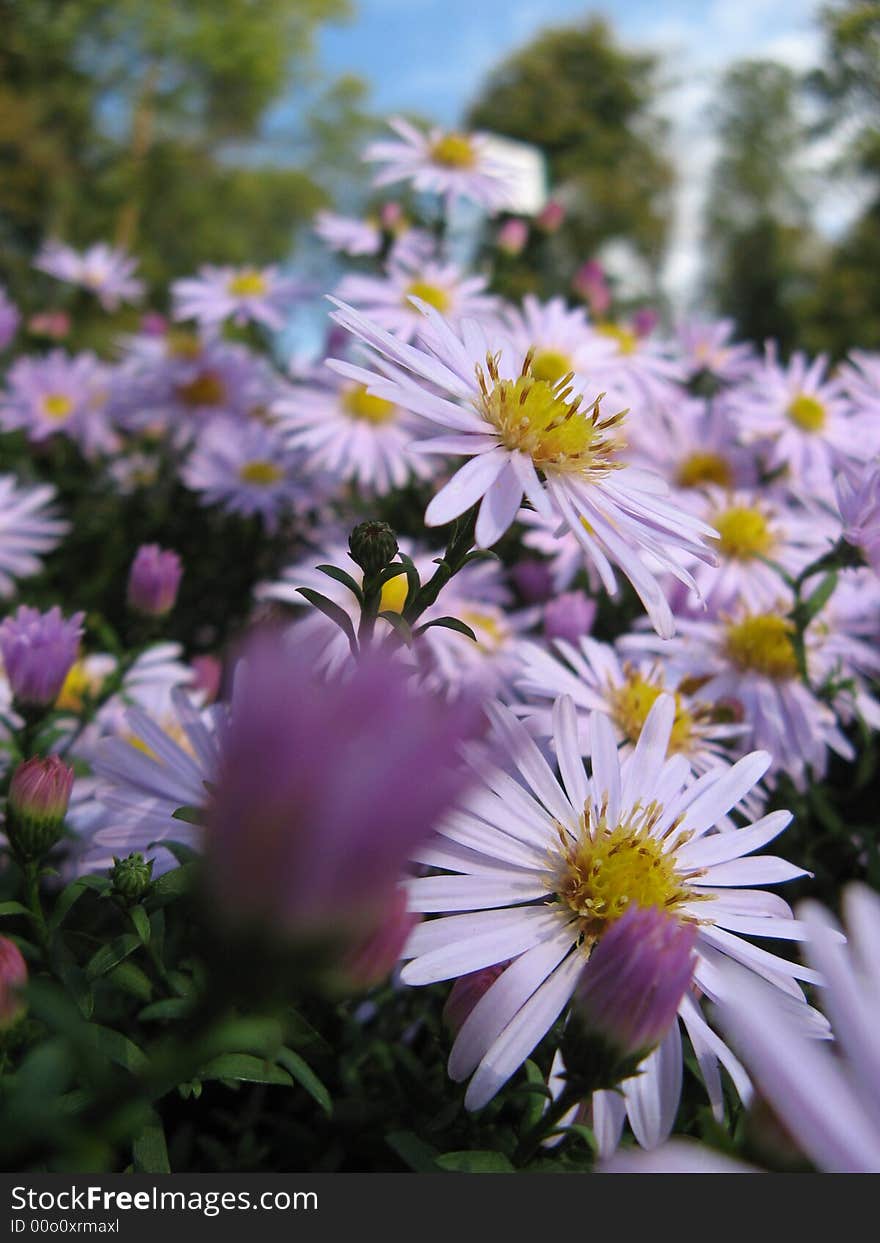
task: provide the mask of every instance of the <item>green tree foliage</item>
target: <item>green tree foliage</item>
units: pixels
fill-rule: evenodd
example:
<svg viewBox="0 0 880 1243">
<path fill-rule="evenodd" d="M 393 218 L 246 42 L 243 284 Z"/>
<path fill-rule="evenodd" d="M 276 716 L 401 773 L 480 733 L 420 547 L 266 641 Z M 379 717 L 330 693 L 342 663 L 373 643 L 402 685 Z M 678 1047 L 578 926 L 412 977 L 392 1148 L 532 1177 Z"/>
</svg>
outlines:
<svg viewBox="0 0 880 1243">
<path fill-rule="evenodd" d="M 831 251 L 804 306 L 806 340 L 815 349 L 827 349 L 839 356 L 854 346 L 880 350 L 880 290 L 876 276 L 880 261 L 880 2 L 876 0 L 846 0 L 827 6 L 821 13 L 826 45 L 822 71 L 812 76 L 811 83 L 826 106 L 825 130 L 835 133 L 844 148 L 833 175 L 844 176 L 853 171 L 868 191 L 866 207 Z"/>
<path fill-rule="evenodd" d="M 268 259 L 286 251 L 294 229 L 326 196 L 311 170 L 333 141 L 340 160 L 348 151 L 347 141 L 333 135 L 334 121 L 351 131 L 363 95 L 358 83 L 347 80 L 328 89 L 336 108 L 319 132 L 296 107 L 273 126 L 276 149 L 287 139 L 285 159 L 261 159 L 262 130 L 270 107 L 288 92 L 317 92 L 321 85 L 310 62 L 314 32 L 321 22 L 346 16 L 349 0 L 69 0 L 0 0 L 0 245 L 0 278 L 13 284 L 24 275 L 33 248 L 48 231 L 80 244 L 104 236 L 138 249 L 148 276 L 157 281 L 203 260 Z"/>
<path fill-rule="evenodd" d="M 546 157 L 552 186 L 559 191 L 569 213 L 564 228 L 554 241 L 557 252 L 555 269 L 572 271 L 577 264 L 594 255 L 603 242 L 627 240 L 654 272 L 660 267 L 668 231 L 674 171 L 665 149 L 665 126 L 653 111 L 658 91 L 656 57 L 620 48 L 606 23 L 596 19 L 577 26 L 547 30 L 498 66 L 470 111 L 469 124 L 538 146 Z M 530 286 L 541 287 L 540 274 L 531 272 Z"/>
<path fill-rule="evenodd" d="M 706 212 L 706 234 L 708 245 L 708 291 L 719 311 L 736 318 L 740 334 L 759 343 L 774 335 L 786 351 L 798 342 L 800 310 L 818 254 L 818 242 L 810 227 L 808 190 L 799 163 L 808 136 L 796 102 L 800 83 L 793 71 L 772 61 L 751 60 L 734 64 L 723 77 L 717 105 L 717 129 L 721 150 L 712 173 Z"/>
</svg>

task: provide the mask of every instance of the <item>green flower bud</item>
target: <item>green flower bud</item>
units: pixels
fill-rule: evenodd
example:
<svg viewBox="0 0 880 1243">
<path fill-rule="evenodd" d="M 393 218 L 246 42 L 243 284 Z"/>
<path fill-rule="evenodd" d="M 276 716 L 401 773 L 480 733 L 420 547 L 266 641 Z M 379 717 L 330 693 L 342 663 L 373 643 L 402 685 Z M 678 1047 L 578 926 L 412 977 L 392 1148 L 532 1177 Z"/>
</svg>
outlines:
<svg viewBox="0 0 880 1243">
<path fill-rule="evenodd" d="M 361 568 L 368 578 L 377 574 L 394 559 L 398 551 L 397 539 L 393 530 L 387 523 L 372 520 L 360 523 L 352 531 L 349 540 L 349 549 L 351 557 Z"/>
<path fill-rule="evenodd" d="M 152 879 L 153 860 L 145 860 L 141 853 L 134 852 L 122 860 L 114 856 L 114 867 L 109 871 L 114 893 L 130 904 L 138 902 L 149 889 Z"/>
</svg>

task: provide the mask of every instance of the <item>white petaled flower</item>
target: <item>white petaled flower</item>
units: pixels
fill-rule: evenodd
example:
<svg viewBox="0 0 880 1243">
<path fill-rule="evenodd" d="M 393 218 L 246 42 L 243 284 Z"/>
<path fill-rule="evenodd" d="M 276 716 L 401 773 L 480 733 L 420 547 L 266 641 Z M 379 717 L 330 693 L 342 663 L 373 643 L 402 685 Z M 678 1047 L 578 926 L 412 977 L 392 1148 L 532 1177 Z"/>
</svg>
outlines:
<svg viewBox="0 0 880 1243">
<path fill-rule="evenodd" d="M 493 214 L 511 205 L 512 181 L 510 170 L 490 154 L 488 134 L 445 131 L 434 126 L 425 133 L 399 116 L 389 120 L 389 126 L 397 136 L 397 140 L 383 140 L 370 144 L 364 153 L 364 160 L 382 165 L 374 179 L 375 186 L 384 186 L 404 181 L 410 183 L 416 191 L 437 194 L 451 203 L 460 198 L 469 199 Z"/>
<path fill-rule="evenodd" d="M 588 777 L 580 754 L 574 705 L 563 696 L 554 707 L 554 744 L 562 780 L 556 778 L 525 726 L 500 704 L 489 709 L 497 734 L 519 779 L 479 755 L 474 766 L 482 783 L 415 856 L 415 862 L 446 872 L 408 880 L 410 910 L 440 916 L 417 925 L 404 948 L 403 982 L 420 986 L 508 963 L 463 1021 L 449 1057 L 449 1073 L 454 1080 L 471 1079 L 464 1101 L 469 1110 L 483 1107 L 511 1077 L 564 1012 L 594 945 L 631 904 L 656 907 L 697 925 L 693 990 L 683 998 L 679 1013 L 693 1043 L 714 1109 L 722 1108 L 719 1059 L 744 1091 L 748 1091 L 737 1061 L 703 1018 L 698 996 L 716 999 L 726 993 L 719 962 L 731 957 L 772 982 L 798 1009 L 806 1026 L 817 1022 L 796 980 L 817 981 L 816 973 L 753 945 L 742 936 L 803 939 L 803 930 L 782 898 L 751 887 L 785 881 L 804 873 L 779 857 L 748 857 L 783 831 L 791 814 L 780 810 L 746 826 L 715 834 L 713 828 L 758 782 L 771 761 L 767 753 L 754 752 L 733 765 L 711 769 L 695 780 L 683 755 L 667 757 L 675 713 L 674 700 L 665 695 L 655 703 L 632 755 L 622 760 L 609 719 L 599 712 L 591 716 L 591 773 Z M 628 1086 L 644 1143 L 660 1143 L 674 1117 L 681 1083 L 681 1043 L 677 1024 Z"/>
<path fill-rule="evenodd" d="M 621 659 L 614 647 L 585 636 L 575 645 L 565 640 L 555 640 L 549 648 L 534 642 L 522 642 L 519 649 L 521 665 L 516 685 L 527 702 L 516 706 L 516 714 L 534 721 L 541 734 L 550 737 L 553 732 L 552 704 L 563 694 L 571 698 L 578 716 L 578 739 L 582 754 L 588 754 L 590 740 L 589 719 L 593 712 L 606 714 L 626 755 L 637 743 L 652 707 L 664 693 L 674 699 L 675 711 L 669 739 L 669 754 L 683 755 L 698 775 L 724 761 L 724 744 L 743 733 L 743 727 L 726 723 L 719 705 L 702 696 L 701 690 L 666 667 L 659 658 Z"/>
<path fill-rule="evenodd" d="M 230 318 L 235 324 L 256 323 L 274 331 L 284 328 L 285 312 L 306 292 L 302 282 L 295 278 L 283 275 L 277 266 L 264 268 L 250 267 L 233 268 L 204 265 L 196 276 L 175 281 L 171 286 L 175 319 L 194 319 L 204 326 L 214 328 Z"/>
<path fill-rule="evenodd" d="M 342 216 L 328 211 L 321 211 L 316 214 L 313 224 L 314 232 L 332 249 L 354 256 L 377 255 L 381 249 L 383 238 L 382 230 L 374 220 Z"/>
<path fill-rule="evenodd" d="M 181 478 L 186 487 L 200 494 L 204 504 L 220 504 L 227 510 L 247 517 L 259 515 L 268 530 L 274 532 L 283 516 L 290 513 L 302 494 L 299 456 L 286 447 L 278 429 L 256 421 L 245 422 L 220 416 L 214 419 L 203 429 L 181 472 Z"/>
<path fill-rule="evenodd" d="M 335 291 L 338 299 L 363 311 L 375 324 L 409 342 L 417 336 L 424 321 L 422 315 L 413 299 L 431 306 L 452 322 L 466 316 L 482 316 L 494 313 L 498 304 L 497 298 L 488 294 L 486 278 L 478 275 L 467 276 L 456 264 L 435 262 L 417 263 L 396 260 L 389 263 L 384 276 L 351 274 L 344 277 Z"/>
<path fill-rule="evenodd" d="M 742 974 L 731 975 L 729 993 L 720 1010 L 720 1020 L 744 1060 L 760 1092 L 786 1132 L 788 1143 L 796 1145 L 820 1171 L 836 1173 L 880 1173 L 880 1056 L 876 1038 L 880 1001 L 880 974 L 877 951 L 880 940 L 880 897 L 865 886 L 853 883 L 844 891 L 843 904 L 848 944 L 829 913 L 815 901 L 802 904 L 798 911 L 809 931 L 805 954 L 824 978 L 823 1006 L 831 1021 L 835 1043 L 831 1048 L 804 1036 L 774 991 Z M 604 1172 L 647 1173 L 753 1172 L 752 1167 L 738 1164 L 693 1142 L 674 1140 L 654 1153 L 622 1153 L 604 1167 Z"/>
<path fill-rule="evenodd" d="M 677 327 L 676 334 L 678 349 L 690 380 L 704 375 L 722 383 L 733 383 L 748 377 L 755 365 L 753 347 L 747 343 L 738 343 L 733 339 L 735 324 L 732 319 L 704 320 L 692 318 L 683 320 Z"/>
<path fill-rule="evenodd" d="M 838 378 L 847 396 L 851 401 L 856 412 L 869 414 L 875 417 L 880 416 L 880 354 L 857 350 L 852 350 L 846 363 L 839 369 Z"/>
<path fill-rule="evenodd" d="M 291 448 L 303 451 L 310 469 L 326 472 L 332 479 L 355 484 L 366 493 L 384 495 L 393 489 L 404 487 L 412 478 L 429 478 L 432 472 L 427 463 L 409 451 L 418 431 L 418 420 L 408 411 L 388 400 L 371 394 L 363 384 L 333 376 L 336 382 L 326 386 L 298 386 L 271 406 L 277 427 Z"/>
<path fill-rule="evenodd" d="M 713 615 L 741 604 L 755 612 L 793 604 L 792 592 L 775 566 L 793 578 L 831 547 L 837 532 L 831 516 L 816 507 L 809 509 L 795 505 L 783 495 L 775 497 L 744 490 L 729 492 L 709 486 L 702 493 L 694 493 L 689 507 L 719 532 L 714 544 L 718 559 L 718 568 L 694 565 L 693 572 L 701 597 Z"/>
<path fill-rule="evenodd" d="M 94 244 L 81 253 L 69 246 L 51 239 L 43 247 L 34 262 L 34 266 L 63 281 L 77 285 L 95 294 L 104 309 L 113 312 L 122 302 L 139 302 L 143 296 L 144 284 L 134 276 L 138 262 L 123 250 L 101 242 Z"/>
<path fill-rule="evenodd" d="M 673 615 L 655 574 L 665 569 L 693 590 L 694 578 L 680 565 L 686 554 L 711 563 L 715 557 L 704 541 L 714 530 L 670 501 L 665 483 L 656 475 L 627 465 L 620 457 L 623 411 L 605 415 L 600 408 L 600 393 L 587 400 L 572 390 L 572 376 L 553 383 L 533 375 L 533 355 L 515 347 L 499 332 L 489 341 L 481 326 L 468 318 L 453 328 L 432 308 L 422 304 L 426 316 L 418 347 L 405 344 L 350 307 L 341 307 L 334 315 L 339 323 L 378 352 L 375 372 L 337 360 L 331 364 L 340 372 L 439 426 L 446 433 L 415 443 L 416 451 L 470 458 L 430 502 L 424 518 L 428 526 L 445 525 L 479 503 L 475 534 L 477 545 L 489 548 L 513 523 L 525 496 L 545 519 L 556 520 L 574 534 L 610 594 L 617 591 L 612 562 L 618 565 L 638 593 L 659 633 L 670 636 L 674 630 Z"/>
<path fill-rule="evenodd" d="M 826 378 L 827 359 L 820 356 L 811 361 L 802 353 L 795 353 L 785 368 L 778 362 L 773 347 L 769 346 L 764 365 L 756 371 L 751 381 L 732 391 L 727 397 L 728 407 L 744 442 L 762 445 L 768 469 L 786 471 L 794 483 L 824 497 L 832 497 L 832 478 L 840 464 L 847 459 L 864 460 L 877 450 L 880 431 L 875 418 L 854 413 L 840 382 Z"/>
<path fill-rule="evenodd" d="M 656 471 L 675 488 L 687 492 L 712 487 L 727 489 L 754 488 L 758 482 L 757 457 L 754 449 L 738 444 L 735 425 L 726 415 L 723 401 L 717 399 L 711 402 L 682 394 L 676 405 L 674 418 L 666 421 L 661 435 L 657 435 L 655 423 L 644 429 L 636 428 L 630 455 L 636 465 L 643 464 Z"/>
<path fill-rule="evenodd" d="M 677 675 L 700 680 L 700 694 L 712 701 L 726 703 L 747 728 L 742 737 L 742 745 L 765 748 L 773 758 L 767 784 L 780 773 L 786 773 L 799 788 L 805 787 L 810 769 L 819 778 L 826 772 L 829 748 L 846 759 L 853 759 L 854 751 L 838 725 L 834 712 L 802 681 L 795 641 L 795 627 L 783 609 L 753 612 L 743 608 L 716 620 L 679 619 L 679 635 L 660 649 L 652 635 L 626 635 L 619 646 L 627 653 L 652 651 L 662 655 Z M 817 686 L 830 671 L 831 656 L 841 657 L 841 645 L 836 643 L 833 653 L 827 650 L 827 636 L 823 627 L 815 622 L 807 629 L 805 658 L 810 678 Z"/>
<path fill-rule="evenodd" d="M 15 475 L 0 475 L 0 597 L 7 597 L 14 592 L 16 580 L 38 573 L 41 568 L 40 556 L 53 550 L 69 529 L 69 524 L 57 516 L 51 506 L 56 493 L 51 485 L 28 486 L 21 483 Z"/>
<path fill-rule="evenodd" d="M 610 338 L 595 331 L 589 322 L 584 308 L 572 308 L 559 296 L 543 304 L 533 295 L 526 295 L 520 308 L 508 308 L 504 320 L 512 344 L 523 352 L 533 351 L 532 371 L 536 378 L 555 383 L 571 373 L 581 383 L 591 383 L 596 366 L 613 358 L 616 353 L 616 345 Z"/>
<path fill-rule="evenodd" d="M 173 866 L 174 858 L 160 843 L 169 840 L 193 847 L 199 844 L 201 829 L 173 816 L 182 807 L 203 808 L 207 801 L 209 784 L 215 780 L 226 709 L 220 706 L 201 711 L 182 687 L 171 690 L 172 711 L 159 716 L 139 708 L 130 708 L 125 715 L 125 735 L 106 739 L 98 745 L 92 767 L 99 780 L 96 797 L 106 813 L 85 847 L 79 870 L 96 871 L 111 865 L 114 856 L 137 851 L 152 855 L 158 848 L 157 873 Z"/>
</svg>

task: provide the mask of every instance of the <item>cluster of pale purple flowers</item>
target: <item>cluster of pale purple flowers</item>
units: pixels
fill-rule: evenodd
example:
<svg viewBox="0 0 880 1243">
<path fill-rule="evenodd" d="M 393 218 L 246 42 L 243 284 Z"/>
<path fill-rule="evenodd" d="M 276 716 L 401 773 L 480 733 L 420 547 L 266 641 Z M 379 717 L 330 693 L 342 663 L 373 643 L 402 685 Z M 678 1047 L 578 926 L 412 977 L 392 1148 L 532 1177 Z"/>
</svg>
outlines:
<svg viewBox="0 0 880 1243">
<path fill-rule="evenodd" d="M 653 311 L 614 318 L 610 285 L 594 259 L 572 281 L 579 300 L 526 298 L 515 306 L 492 291 L 491 272 L 470 270 L 391 202 L 363 221 L 322 213 L 315 230 L 329 247 L 371 263 L 338 281 L 326 350 L 287 370 L 263 348 L 309 289 L 277 267 L 207 267 L 171 286 L 172 320 L 148 315 L 108 363 L 89 352 L 22 355 L 9 366 L 0 400 L 0 430 L 27 439 L 36 458 L 69 444 L 121 499 L 169 472 L 205 506 L 255 523 L 276 559 L 254 591 L 254 610 L 278 622 L 220 668 L 196 672 L 176 643 L 147 645 L 131 663 L 103 651 L 80 655 L 83 617 L 21 606 L 0 625 L 0 717 L 47 708 L 88 722 L 58 727 L 80 768 L 69 811 L 82 872 L 106 868 L 116 851 L 147 853 L 163 872 L 179 847 L 204 853 L 204 886 L 227 936 L 250 931 L 337 953 L 343 976 L 373 982 L 400 960 L 403 987 L 448 983 L 449 1071 L 470 1111 L 484 1108 L 548 1040 L 546 1109 L 536 1145 L 588 1124 L 606 1160 L 628 1127 L 642 1148 L 668 1155 L 688 1059 L 696 1068 L 715 1120 L 724 1121 L 731 1087 L 745 1105 L 764 1093 L 810 1157 L 825 1169 L 877 1168 L 876 1068 L 867 1033 L 879 1000 L 867 942 L 878 930 L 874 898 L 850 897 L 859 963 L 815 907 L 798 916 L 771 887 L 808 875 L 786 855 L 765 852 L 791 822 L 784 802 L 822 781 L 833 759 L 856 761 L 860 737 L 880 729 L 880 357 L 856 350 L 842 363 L 738 343 L 733 323 L 692 318 L 664 330 Z M 377 188 L 404 183 L 448 212 L 468 198 L 490 216 L 512 210 L 512 178 L 487 136 L 393 123 L 395 138 L 368 149 Z M 51 485 L 0 475 L 0 596 L 13 595 L 66 534 Z M 37 260 L 41 270 L 94 293 L 106 309 L 142 296 L 131 259 L 99 244 L 82 255 L 53 242 Z M 174 609 L 184 569 L 177 553 L 150 543 L 135 552 L 125 590 L 129 609 L 153 629 Z M 354 524 L 375 514 L 405 515 L 375 566 L 347 539 Z M 509 220 L 494 232 L 503 253 L 515 255 L 532 228 L 558 229 L 562 208 L 551 202 L 542 221 Z M 833 1123 L 824 1135 L 789 1050 L 803 1049 Z M 809 966 L 759 943 L 806 942 Z M 825 980 L 832 986 L 824 1015 L 803 988 Z M 851 1066 L 844 1071 L 823 1048 L 833 1029 Z M 18 322 L 0 298 L 0 347 Z"/>
</svg>

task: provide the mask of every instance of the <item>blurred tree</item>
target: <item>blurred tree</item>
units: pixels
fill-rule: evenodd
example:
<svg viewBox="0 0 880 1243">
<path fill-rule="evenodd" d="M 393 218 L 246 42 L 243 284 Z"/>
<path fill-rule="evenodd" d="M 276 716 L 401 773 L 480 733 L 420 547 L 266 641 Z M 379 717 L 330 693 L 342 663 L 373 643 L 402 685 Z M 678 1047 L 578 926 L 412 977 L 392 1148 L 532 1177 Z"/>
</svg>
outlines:
<svg viewBox="0 0 880 1243">
<path fill-rule="evenodd" d="M 596 18 L 583 25 L 547 30 L 502 63 L 492 74 L 468 117 L 470 125 L 538 146 L 545 155 L 554 192 L 564 203 L 568 214 L 561 230 L 554 237 L 550 256 L 544 247 L 541 262 L 552 261 L 553 275 L 570 273 L 609 241 L 628 241 L 653 275 L 659 270 L 667 237 L 674 172 L 665 148 L 666 127 L 653 111 L 658 91 L 656 57 L 620 48 L 606 23 Z M 511 277 L 525 287 L 542 288 L 550 276 L 543 282 L 533 249 L 526 249 L 518 262 L 506 265 Z"/>
<path fill-rule="evenodd" d="M 287 251 L 294 228 L 326 197 L 312 171 L 330 142 L 334 123 L 348 127 L 335 148 L 341 160 L 363 95 L 351 79 L 329 89 L 337 107 L 319 127 L 297 107 L 274 117 L 274 143 L 288 142 L 284 161 L 260 161 L 262 125 L 272 105 L 291 89 L 315 92 L 320 84 L 310 59 L 315 30 L 321 22 L 346 16 L 347 0 L 77 0 L 0 0 L 0 244 L 0 279 L 15 282 L 40 239 L 50 231 L 78 244 L 103 236 L 137 249 L 152 280 L 190 269 L 200 260 L 269 259 Z"/>
<path fill-rule="evenodd" d="M 826 6 L 820 14 L 824 35 L 823 67 L 810 77 L 810 83 L 825 107 L 821 133 L 833 136 L 840 153 L 830 175 L 855 178 L 863 190 L 867 205 L 830 252 L 804 305 L 805 337 L 812 349 L 827 349 L 839 356 L 854 346 L 880 350 L 880 286 L 876 276 L 880 263 L 880 0 L 846 0 Z"/>
<path fill-rule="evenodd" d="M 820 256 L 820 244 L 810 225 L 808 185 L 800 163 L 808 136 L 798 109 L 799 80 L 791 70 L 775 62 L 755 60 L 735 63 L 723 77 L 716 112 L 721 151 L 712 172 L 706 210 L 707 288 L 718 310 L 736 319 L 741 336 L 759 343 L 776 336 L 785 352 L 798 342 L 800 305 Z"/>
</svg>

